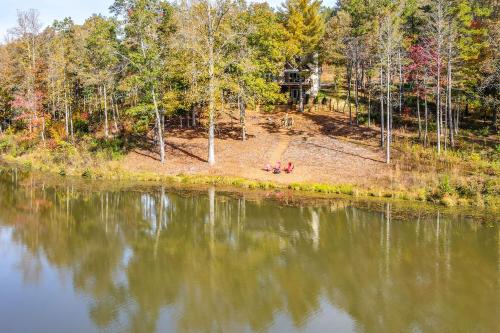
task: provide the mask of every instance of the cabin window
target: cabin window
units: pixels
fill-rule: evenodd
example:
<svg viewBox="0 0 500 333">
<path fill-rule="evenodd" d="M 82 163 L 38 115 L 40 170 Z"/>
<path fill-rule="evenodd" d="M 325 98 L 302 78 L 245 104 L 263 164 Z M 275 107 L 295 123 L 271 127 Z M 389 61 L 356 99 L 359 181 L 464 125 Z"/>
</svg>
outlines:
<svg viewBox="0 0 500 333">
<path fill-rule="evenodd" d="M 289 73 L 289 82 L 298 83 L 299 81 L 299 73 Z"/>
</svg>

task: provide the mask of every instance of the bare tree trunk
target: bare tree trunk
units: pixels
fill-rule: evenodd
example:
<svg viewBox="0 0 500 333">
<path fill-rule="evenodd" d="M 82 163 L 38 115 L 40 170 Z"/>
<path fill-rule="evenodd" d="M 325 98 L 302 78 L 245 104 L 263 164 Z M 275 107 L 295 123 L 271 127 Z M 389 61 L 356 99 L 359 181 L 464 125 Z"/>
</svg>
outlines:
<svg viewBox="0 0 500 333">
<path fill-rule="evenodd" d="M 118 99 L 115 98 L 115 110 L 117 118 L 117 121 L 120 122 L 120 118 L 119 105 L 118 106 L 119 102 Z"/>
<path fill-rule="evenodd" d="M 380 70 L 380 126 L 381 132 L 380 143 L 381 147 L 383 147 L 385 143 L 384 136 L 385 135 L 384 130 L 384 100 L 383 85 L 384 87 L 383 78 L 383 69 L 381 65 Z"/>
<path fill-rule="evenodd" d="M 301 65 L 299 65 L 299 87 L 299 111 L 303 113 L 304 111 L 304 101 L 303 84 L 302 80 L 303 80 L 302 76 Z"/>
<path fill-rule="evenodd" d="M 107 102 L 107 89 L 105 84 L 104 83 L 102 90 L 103 88 L 104 111 L 104 116 L 105 122 L 104 127 L 105 137 L 106 141 L 109 137 L 109 126 L 108 121 Z"/>
<path fill-rule="evenodd" d="M 42 125 L 41 138 L 44 145 L 45 145 L 45 130 L 46 126 L 45 121 L 45 114 L 42 106 Z"/>
<path fill-rule="evenodd" d="M 352 114 L 350 98 L 351 94 L 351 90 L 352 74 L 352 65 L 349 61 L 349 63 L 347 71 L 348 80 L 347 85 L 348 88 L 347 95 L 346 99 L 349 111 L 349 116 L 350 124 L 352 124 Z M 345 103 L 344 106 L 345 108 Z"/>
<path fill-rule="evenodd" d="M 71 140 L 74 145 L 75 142 L 74 135 L 73 118 L 73 113 L 72 106 L 70 106 L 69 109 L 69 116 L 70 130 Z"/>
<path fill-rule="evenodd" d="M 421 122 L 420 105 L 420 90 L 417 86 L 417 111 L 418 125 L 419 141 L 421 141 L 422 137 L 422 127 Z"/>
<path fill-rule="evenodd" d="M 452 50 L 451 39 L 449 40 L 448 55 L 448 62 L 447 67 L 448 75 L 447 79 L 448 87 L 448 93 L 447 91 L 448 99 L 448 114 L 449 126 L 448 124 L 449 130 L 449 138 L 451 147 L 454 148 L 455 144 L 454 143 L 453 118 L 452 111 L 452 67 L 451 62 Z"/>
<path fill-rule="evenodd" d="M 398 50 L 398 56 L 399 76 L 399 116 L 403 115 L 402 114 L 403 102 L 403 86 L 404 82 L 403 81 L 402 68 L 401 49 L 400 47 Z"/>
<path fill-rule="evenodd" d="M 196 107 L 194 104 L 191 109 L 192 113 L 192 126 L 195 127 L 197 126 L 196 115 Z"/>
<path fill-rule="evenodd" d="M 437 0 L 436 3 L 437 9 L 436 7 L 435 20 L 436 24 L 435 31 L 436 29 L 435 36 L 437 43 L 435 52 L 437 60 L 436 96 L 436 113 L 437 135 L 437 151 L 439 155 L 441 152 L 441 139 L 442 125 L 441 84 L 441 77 L 442 55 L 442 51 L 444 35 L 444 29 L 443 25 L 444 19 L 444 10 L 443 8 L 445 0 Z"/>
<path fill-rule="evenodd" d="M 390 52 L 388 52 L 387 55 L 387 61 L 386 84 L 386 91 L 387 97 L 386 95 L 387 113 L 387 129 L 386 156 L 386 163 L 389 164 L 390 162 L 390 155 L 391 137 L 391 133 L 392 119 L 391 121 L 392 114 L 391 107 L 390 84 L 390 70 L 391 66 L 390 57 Z M 391 48 L 389 44 L 389 46 L 389 51 Z"/>
<path fill-rule="evenodd" d="M 56 118 L 56 108 L 59 109 L 60 107 L 60 92 L 58 89 L 57 94 L 57 101 L 55 102 L 57 106 L 58 107 L 54 106 L 54 111 L 53 109 L 54 115 L 54 119 L 58 119 L 60 120 L 61 118 L 61 112 L 57 112 L 57 116 L 59 116 Z"/>
<path fill-rule="evenodd" d="M 444 107 L 444 113 L 442 110 L 441 115 L 444 116 L 443 121 L 442 127 L 443 131 L 444 143 L 444 150 L 448 149 L 447 148 L 448 136 L 448 96 L 446 92 L 445 90 L 444 95 L 444 100 L 445 98 Z"/>
<path fill-rule="evenodd" d="M 371 82 L 370 83 L 368 89 L 368 126 L 371 127 Z M 371 77 L 370 80 L 371 81 Z"/>
<path fill-rule="evenodd" d="M 152 87 L 151 90 L 154 105 L 156 120 L 157 133 L 159 146 L 160 154 L 160 160 L 162 164 L 165 162 L 165 145 L 163 137 L 163 133 L 160 114 L 159 111 L 154 87 Z"/>
<path fill-rule="evenodd" d="M 241 96 L 242 95 L 238 95 L 238 103 L 240 114 L 240 121 L 242 132 L 242 140 L 245 141 L 246 141 L 247 137 L 246 134 L 246 106 L 245 102 Z"/>
<path fill-rule="evenodd" d="M 67 94 L 67 90 L 65 86 L 64 96 L 65 110 L 65 129 L 66 139 L 70 138 L 69 137 L 69 114 L 68 105 Z"/>
<path fill-rule="evenodd" d="M 115 133 L 118 133 L 119 131 L 117 119 L 117 107 L 115 101 L 115 99 L 112 95 L 111 98 L 112 105 L 111 105 L 113 121 L 114 125 Z"/>
<path fill-rule="evenodd" d="M 338 112 L 340 111 L 339 106 L 339 101 L 340 97 L 338 84 L 336 80 L 336 82 L 336 110 L 334 110 Z"/>
<path fill-rule="evenodd" d="M 437 81 L 436 86 L 437 84 L 436 101 L 436 114 L 437 136 L 437 151 L 439 155 L 441 151 L 441 105 L 440 94 L 441 96 L 440 84 L 441 76 L 440 63 L 439 54 L 438 56 L 437 77 Z"/>
<path fill-rule="evenodd" d="M 424 146 L 427 146 L 428 142 L 428 111 L 427 92 L 427 71 L 425 71 L 424 76 L 424 119 L 425 123 L 424 138 Z"/>
<path fill-rule="evenodd" d="M 215 165 L 215 97 L 215 81 L 214 64 L 215 60 L 214 49 L 214 39 L 212 21 L 212 9 L 209 1 L 208 12 L 208 20 L 209 24 L 208 31 L 208 49 L 209 59 L 208 63 L 209 97 L 209 103 L 208 107 L 209 115 L 209 122 L 208 155 L 208 164 L 211 166 Z"/>
<path fill-rule="evenodd" d="M 360 124 L 359 123 L 358 121 L 359 109 L 359 98 L 358 94 L 359 86 L 359 64 L 356 55 L 355 66 L 355 111 L 355 117 L 356 125 Z"/>
</svg>

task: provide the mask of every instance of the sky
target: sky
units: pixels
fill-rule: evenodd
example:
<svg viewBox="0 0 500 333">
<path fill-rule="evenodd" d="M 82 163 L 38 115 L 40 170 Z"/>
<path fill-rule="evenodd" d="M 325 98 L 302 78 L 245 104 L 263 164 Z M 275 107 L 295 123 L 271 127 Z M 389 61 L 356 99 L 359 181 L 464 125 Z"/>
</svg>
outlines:
<svg viewBox="0 0 500 333">
<path fill-rule="evenodd" d="M 50 25 L 56 19 L 61 19 L 65 17 L 71 17 L 76 23 L 81 24 L 87 18 L 93 14 L 98 14 L 109 15 L 109 8 L 114 0 L 0 0 L 0 42 L 4 40 L 8 30 L 16 25 L 17 10 L 38 9 L 40 16 L 40 20 L 44 27 Z M 279 6 L 284 0 L 266 0 L 274 7 Z M 335 0 L 323 0 L 324 5 L 332 6 Z"/>
</svg>

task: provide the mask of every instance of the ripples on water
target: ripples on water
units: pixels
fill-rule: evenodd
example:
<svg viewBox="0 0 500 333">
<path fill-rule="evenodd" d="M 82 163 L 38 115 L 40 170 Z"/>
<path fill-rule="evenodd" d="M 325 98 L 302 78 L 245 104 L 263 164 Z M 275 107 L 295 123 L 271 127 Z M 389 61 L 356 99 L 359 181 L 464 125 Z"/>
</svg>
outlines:
<svg viewBox="0 0 500 333">
<path fill-rule="evenodd" d="M 311 206 L 285 206 L 270 200 L 220 194 L 213 189 L 198 193 L 168 190 L 160 187 L 146 190 L 109 190 L 60 184 L 51 186 L 5 172 L 0 180 L 0 323 L 2 332 L 235 332 L 498 332 L 500 309 L 500 228 L 483 226 L 470 221 L 452 220 L 438 216 L 423 219 L 393 220 L 389 206 L 386 212 L 373 212 L 337 202 Z"/>
</svg>

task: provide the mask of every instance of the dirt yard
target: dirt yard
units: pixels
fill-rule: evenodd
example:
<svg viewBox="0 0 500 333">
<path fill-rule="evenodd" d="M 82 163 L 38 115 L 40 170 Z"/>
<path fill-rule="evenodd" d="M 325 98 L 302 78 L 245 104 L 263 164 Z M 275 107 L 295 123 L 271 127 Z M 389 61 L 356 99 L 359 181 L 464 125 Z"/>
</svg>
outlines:
<svg viewBox="0 0 500 333">
<path fill-rule="evenodd" d="M 281 183 L 306 182 L 337 184 L 351 184 L 365 187 L 389 185 L 391 170 L 384 162 L 384 153 L 378 146 L 378 128 L 349 126 L 349 115 L 325 110 L 304 113 L 290 112 L 289 116 L 293 118 L 294 123 L 291 128 L 282 128 L 281 123 L 285 115 L 284 111 L 272 113 L 256 112 L 248 111 L 247 120 L 248 140 L 241 141 L 241 128 L 236 118 L 226 114 L 218 119 L 216 135 L 216 165 L 210 169 L 207 162 L 207 134 L 204 128 L 183 128 L 170 126 L 166 133 L 166 163 L 161 165 L 156 149 L 152 144 L 132 150 L 124 159 L 124 168 L 132 172 L 154 172 L 173 175 L 182 174 L 210 174 L 241 177 L 258 180 L 270 180 Z M 278 160 L 284 165 L 290 161 L 295 164 L 295 170 L 290 174 L 281 173 L 277 175 L 263 170 L 266 164 L 274 165 Z"/>
</svg>

